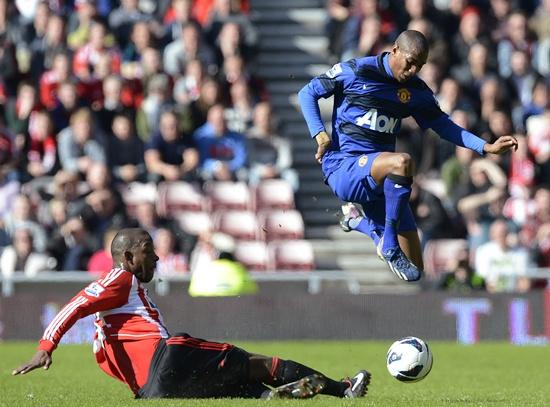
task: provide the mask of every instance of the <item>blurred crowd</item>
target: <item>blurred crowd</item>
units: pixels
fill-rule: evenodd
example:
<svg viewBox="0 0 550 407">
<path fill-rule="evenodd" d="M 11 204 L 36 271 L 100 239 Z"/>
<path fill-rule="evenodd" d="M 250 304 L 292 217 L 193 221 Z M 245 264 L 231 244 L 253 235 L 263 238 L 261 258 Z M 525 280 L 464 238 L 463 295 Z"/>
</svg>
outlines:
<svg viewBox="0 0 550 407">
<path fill-rule="evenodd" d="M 333 61 L 378 53 L 391 49 L 391 44 L 402 30 L 413 29 L 423 32 L 430 44 L 430 56 L 420 75 L 433 91 L 440 106 L 458 124 L 489 141 L 493 141 L 500 136 L 513 134 L 519 141 L 519 149 L 511 155 L 480 157 L 470 151 L 453 145 L 432 134 L 421 131 L 412 120 L 405 120 L 397 148 L 412 154 L 416 161 L 418 174 L 411 201 L 422 236 L 428 266 L 436 256 L 439 263 L 435 269 L 427 268 L 427 280 L 446 288 L 468 290 L 485 287 L 490 291 L 526 291 L 535 286 L 545 286 L 547 281 L 527 278 L 529 268 L 550 266 L 550 1 L 469 0 L 327 0 L 328 21 L 326 28 Z M 452 239 L 463 239 L 465 243 L 451 252 Z"/>
<path fill-rule="evenodd" d="M 248 1 L 229 0 L 34 0 L 16 1 L 0 0 L 0 198 L 0 268 L 4 276 L 20 270 L 31 276 L 42 270 L 79 270 L 102 271 L 111 267 L 109 247 L 114 231 L 123 226 L 140 226 L 152 233 L 160 258 L 159 269 L 180 272 L 188 271 L 191 254 L 199 236 L 183 230 L 173 218 L 161 216 L 152 194 L 129 213 L 120 187 L 134 183 L 189 182 L 201 189 L 205 182 L 240 181 L 253 187 L 263 180 L 284 177 L 297 188 L 291 168 L 291 152 L 287 140 L 279 136 L 265 85 L 254 73 L 254 60 L 258 39 L 257 32 L 250 20 Z"/>
<path fill-rule="evenodd" d="M 283 178 L 294 190 L 298 189 L 289 142 L 278 134 L 278 125 L 272 116 L 267 87 L 254 70 L 258 36 L 249 16 L 250 6 L 246 0 L 0 0 L 0 233 L 0 268 L 5 275 L 21 269 L 29 276 L 42 269 L 102 271 L 112 265 L 108 250 L 114 231 L 123 226 L 142 226 L 153 234 L 162 270 L 188 272 L 195 247 L 214 247 L 209 238 L 189 231 L 150 199 L 129 208 L 120 187 L 137 183 L 189 182 L 200 189 L 208 182 L 240 181 L 254 187 L 267 179 Z M 445 288 L 462 290 L 525 291 L 547 283 L 525 276 L 532 267 L 550 267 L 550 1 L 472 0 L 328 0 L 326 29 L 332 61 L 374 54 L 389 49 L 399 32 L 408 28 L 423 31 L 430 43 L 430 56 L 420 75 L 432 89 L 440 105 L 457 123 L 489 141 L 511 133 L 520 141 L 518 151 L 504 156 L 479 157 L 469 150 L 457 148 L 429 132 L 422 132 L 412 120 L 404 120 L 397 150 L 410 152 L 419 166 L 411 200 L 426 251 L 427 281 Z M 449 253 L 434 269 L 428 266 L 441 253 Z M 457 240 L 465 245 L 436 245 Z"/>
</svg>

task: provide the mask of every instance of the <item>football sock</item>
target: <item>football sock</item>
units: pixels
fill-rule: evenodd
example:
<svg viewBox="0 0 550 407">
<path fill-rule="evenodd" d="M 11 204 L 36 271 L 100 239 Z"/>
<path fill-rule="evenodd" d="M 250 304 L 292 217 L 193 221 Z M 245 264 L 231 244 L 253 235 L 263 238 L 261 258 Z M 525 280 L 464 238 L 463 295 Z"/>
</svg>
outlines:
<svg viewBox="0 0 550 407">
<path fill-rule="evenodd" d="M 399 246 L 397 236 L 397 229 L 400 216 L 406 205 L 408 204 L 411 192 L 412 177 L 403 176 L 394 174 L 389 174 L 386 178 L 384 182 L 385 206 L 386 210 L 385 219 L 385 226 L 382 250 L 384 252 L 389 249 L 395 248 Z"/>
<path fill-rule="evenodd" d="M 318 372 L 306 366 L 291 360 L 285 360 L 277 358 L 273 358 L 271 371 L 273 380 L 273 383 L 266 383 L 270 385 L 278 386 L 296 381 L 306 376 L 317 374 L 321 375 L 326 381 L 325 388 L 319 393 L 339 397 L 344 397 L 344 392 L 349 386 L 349 382 L 342 382 L 333 380 Z"/>
<path fill-rule="evenodd" d="M 380 238 L 380 236 L 374 227 L 372 223 L 363 217 L 351 219 L 348 223 L 351 229 L 358 231 L 371 237 L 375 244 L 378 245 Z"/>
</svg>

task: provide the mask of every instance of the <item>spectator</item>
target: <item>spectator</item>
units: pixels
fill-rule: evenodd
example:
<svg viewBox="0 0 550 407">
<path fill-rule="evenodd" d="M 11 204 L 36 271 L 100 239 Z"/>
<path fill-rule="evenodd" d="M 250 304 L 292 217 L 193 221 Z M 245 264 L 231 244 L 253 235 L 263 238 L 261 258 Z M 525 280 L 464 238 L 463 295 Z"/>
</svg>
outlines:
<svg viewBox="0 0 550 407">
<path fill-rule="evenodd" d="M 504 78 L 508 78 L 512 73 L 512 58 L 514 51 L 520 51 L 525 53 L 529 62 L 536 54 L 536 50 L 537 44 L 529 31 L 526 16 L 522 11 L 517 10 L 509 14 L 507 18 L 506 25 L 505 36 L 497 45 L 499 73 Z"/>
<path fill-rule="evenodd" d="M 257 185 L 262 179 L 278 178 L 282 178 L 291 184 L 294 190 L 298 190 L 298 176 L 292 168 L 292 154 L 290 144 L 288 140 L 279 136 L 274 129 L 271 106 L 266 102 L 261 102 L 255 106 L 253 127 L 249 129 L 246 134 L 249 169 L 249 181 L 251 185 Z"/>
<path fill-rule="evenodd" d="M 152 77 L 148 83 L 147 94 L 136 114 L 136 126 L 139 137 L 145 142 L 149 141 L 152 134 L 156 134 L 159 130 L 159 125 L 161 113 L 172 108 L 173 106 L 170 96 L 170 78 L 165 74 L 159 74 Z"/>
<path fill-rule="evenodd" d="M 342 55 L 342 59 L 347 60 L 352 58 L 361 57 L 368 55 L 374 55 L 382 52 L 386 45 L 386 41 L 382 35 L 381 30 L 382 24 L 378 16 L 368 16 L 361 21 L 361 25 L 357 37 L 348 39 L 344 45 Z"/>
<path fill-rule="evenodd" d="M 147 174 L 144 159 L 144 144 L 137 136 L 133 127 L 133 123 L 127 115 L 119 114 L 114 117 L 112 128 L 113 137 L 109 137 L 108 148 L 108 163 L 116 182 L 129 183 L 135 181 L 140 181 L 144 182 Z"/>
<path fill-rule="evenodd" d="M 193 101 L 197 100 L 200 95 L 200 91 L 205 73 L 201 60 L 191 60 L 186 66 L 184 75 L 177 80 L 174 86 L 173 97 L 177 104 L 181 106 L 186 106 Z"/>
<path fill-rule="evenodd" d="M 253 26 L 248 17 L 239 7 L 239 3 L 231 0 L 214 0 L 213 7 L 208 20 L 204 26 L 208 41 L 211 43 L 215 43 L 219 36 L 223 26 L 227 23 L 235 23 L 239 25 L 240 31 L 243 35 L 243 42 L 249 49 L 253 50 L 257 44 L 258 36 L 256 28 Z"/>
<path fill-rule="evenodd" d="M 60 84 L 71 79 L 71 67 L 68 54 L 60 52 L 52 56 L 52 61 L 50 67 L 51 69 L 45 72 L 41 75 L 39 83 L 40 95 L 40 102 L 48 109 L 54 109 L 58 101 L 58 89 Z"/>
<path fill-rule="evenodd" d="M 65 129 L 69 126 L 71 116 L 80 108 L 82 107 L 82 104 L 78 97 L 76 85 L 70 81 L 60 82 L 57 91 L 57 104 L 52 113 L 52 117 L 55 127 L 56 132 L 59 132 Z"/>
<path fill-rule="evenodd" d="M 200 158 L 200 169 L 202 176 L 206 179 L 213 179 L 223 181 L 232 180 L 238 178 L 238 172 L 242 176 L 247 160 L 246 141 L 243 135 L 228 130 L 225 122 L 223 105 L 215 105 L 208 111 L 207 122 L 202 126 L 196 130 L 193 136 L 198 147 Z"/>
<path fill-rule="evenodd" d="M 329 51 L 332 59 L 339 60 L 342 53 L 343 31 L 350 17 L 352 0 L 327 0 L 326 6 L 328 17 L 325 27 L 325 32 L 329 41 Z M 372 3 L 376 3 L 376 1 L 372 1 Z"/>
<path fill-rule="evenodd" d="M 115 48 L 107 45 L 107 39 L 108 29 L 102 21 L 98 20 L 93 20 L 90 29 L 89 41 L 84 45 L 78 48 L 75 53 L 73 60 L 73 70 L 75 75 L 82 81 L 91 81 L 99 76 L 96 71 L 102 54 L 110 57 L 111 71 L 114 73 L 120 73 L 121 57 L 119 51 Z"/>
<path fill-rule="evenodd" d="M 20 76 L 16 54 L 16 45 L 21 42 L 21 31 L 14 17 L 10 12 L 9 3 L 7 0 L 0 0 L 0 48 L 2 51 L 0 54 L 0 71 L 2 74 L 5 96 L 14 97 L 19 83 Z"/>
<path fill-rule="evenodd" d="M 111 255 L 111 244 L 113 239 L 117 232 L 118 231 L 114 229 L 110 229 L 105 232 L 103 239 L 103 248 L 94 252 L 90 258 L 88 262 L 87 268 L 87 272 L 101 274 L 109 272 L 113 267 L 113 261 Z"/>
<path fill-rule="evenodd" d="M 40 253 L 44 252 L 46 248 L 47 238 L 44 227 L 37 222 L 34 216 L 33 205 L 28 196 L 23 194 L 20 194 L 14 199 L 11 211 L 5 215 L 3 220 L 4 228 L 8 235 L 13 239 L 15 235 L 16 230 L 23 228 L 29 230 L 32 235 L 35 249 Z"/>
<path fill-rule="evenodd" d="M 132 79 L 137 76 L 137 70 L 144 50 L 150 47 L 154 47 L 154 40 L 148 23 L 144 21 L 139 21 L 132 26 L 131 33 L 131 41 L 123 49 L 122 59 L 123 61 L 122 72 L 124 77 Z"/>
<path fill-rule="evenodd" d="M 262 80 L 249 72 L 242 57 L 235 55 L 226 58 L 224 61 L 223 68 L 219 79 L 223 89 L 223 95 L 228 94 L 231 85 L 241 79 L 245 79 L 248 84 L 250 89 L 254 91 L 253 95 L 255 100 L 267 100 L 267 91 L 265 85 Z"/>
<path fill-rule="evenodd" d="M 488 159 L 475 159 L 469 167 L 469 178 L 467 184 L 457 185 L 457 196 L 460 197 L 457 203 L 458 210 L 464 217 L 469 236 L 471 247 L 476 248 L 479 244 L 487 241 L 487 231 L 491 222 L 493 222 L 499 215 L 501 209 L 497 206 L 501 199 L 505 197 L 506 176 L 502 170 L 494 163 Z"/>
<path fill-rule="evenodd" d="M 529 58 L 524 51 L 513 51 L 511 56 L 510 63 L 511 72 L 508 81 L 510 87 L 514 94 L 514 98 L 519 101 L 520 105 L 524 108 L 531 105 L 533 89 L 538 76 L 531 67 Z"/>
<path fill-rule="evenodd" d="M 224 114 L 228 129 L 233 132 L 242 133 L 246 132 L 251 126 L 253 119 L 255 102 L 247 83 L 244 79 L 240 79 L 232 84 L 230 88 L 230 93 L 231 107 L 225 109 Z"/>
<path fill-rule="evenodd" d="M 220 84 L 214 79 L 210 77 L 207 77 L 201 82 L 200 93 L 197 100 L 193 100 L 187 105 L 182 107 L 179 112 L 180 116 L 180 120 L 181 130 L 186 133 L 192 133 L 206 122 L 208 110 L 213 106 L 221 102 L 221 93 Z"/>
<path fill-rule="evenodd" d="M 464 9 L 460 20 L 459 29 L 452 39 L 451 52 L 451 61 L 452 65 L 460 64 L 467 60 L 470 48 L 474 44 L 478 42 L 486 42 L 486 37 L 483 32 L 480 12 L 475 6 L 470 6 Z"/>
<path fill-rule="evenodd" d="M 177 252 L 181 253 L 188 259 L 196 243 L 196 237 L 188 234 L 182 230 L 177 222 L 173 219 L 159 216 L 156 210 L 154 202 L 144 201 L 138 204 L 135 213 L 135 222 L 134 226 L 145 229 L 153 238 L 155 240 L 157 233 L 162 229 L 167 229 L 171 231 L 172 235 L 176 240 Z"/>
<path fill-rule="evenodd" d="M 45 254 L 35 251 L 33 245 L 33 236 L 29 229 L 22 228 L 18 228 L 14 233 L 12 245 L 5 247 L 0 256 L 0 268 L 2 277 L 10 277 L 16 272 L 24 272 L 25 276 L 30 277 L 36 276 L 38 272 L 51 270 L 55 268 L 56 263 L 55 259 Z"/>
<path fill-rule="evenodd" d="M 152 137 L 151 142 L 147 145 L 145 155 L 145 161 L 148 171 L 156 181 L 163 179 L 169 181 L 183 180 L 181 179 L 191 180 L 195 179 L 195 173 L 198 163 L 198 155 L 197 151 L 194 147 L 193 141 L 183 136 L 178 130 L 177 115 L 172 111 L 164 111 L 160 118 L 160 131 Z"/>
<path fill-rule="evenodd" d="M 200 23 L 193 17 L 192 12 L 193 0 L 172 0 L 170 9 L 167 13 L 164 19 L 167 41 L 170 42 L 177 40 L 181 35 L 182 28 L 189 23 L 195 24 L 196 26 L 200 26 Z"/>
<path fill-rule="evenodd" d="M 469 101 L 469 99 L 463 95 L 462 89 L 457 80 L 451 77 L 447 77 L 442 82 L 437 95 L 437 99 L 441 109 L 447 114 L 451 114 L 454 110 L 459 109 L 457 110 L 473 111 L 473 107 Z"/>
<path fill-rule="evenodd" d="M 29 122 L 33 113 L 39 110 L 38 98 L 35 87 L 29 82 L 22 82 L 19 86 L 16 99 L 9 102 L 6 108 L 5 116 L 6 118 L 6 123 L 9 128 L 15 135 L 15 150 L 17 151 L 22 150 L 27 140 L 29 126 Z"/>
<path fill-rule="evenodd" d="M 110 132 L 112 128 L 113 120 L 116 115 L 123 114 L 131 115 L 132 111 L 123 104 L 122 99 L 123 81 L 120 76 L 110 75 L 103 80 L 103 103 L 97 103 L 95 107 L 95 113 L 96 121 L 99 125 L 104 133 L 106 134 Z"/>
<path fill-rule="evenodd" d="M 120 6 L 112 11 L 109 15 L 109 25 L 113 32 L 121 48 L 123 49 L 131 43 L 131 33 L 135 28 L 135 27 L 141 23 L 147 23 L 150 19 L 150 17 L 143 13 L 138 6 L 139 0 L 120 0 Z"/>
<path fill-rule="evenodd" d="M 96 15 L 97 11 L 95 4 L 95 0 L 75 0 L 75 9 L 76 13 L 71 13 L 68 22 L 68 34 L 67 41 L 71 50 L 75 50 L 86 44 L 90 35 L 90 29 L 93 19 Z"/>
<path fill-rule="evenodd" d="M 452 258 L 444 273 L 442 274 L 438 285 L 440 289 L 462 294 L 468 293 L 485 289 L 485 284 L 482 278 L 474 272 L 469 263 L 469 254 L 467 250 L 462 250 L 457 258 Z"/>
<path fill-rule="evenodd" d="M 65 246 L 62 251 L 63 255 L 60 271 L 83 271 L 87 270 L 88 261 L 95 249 L 92 244 L 89 234 L 85 227 L 84 222 L 78 218 L 70 218 L 65 224 L 61 226 L 60 231 L 63 241 L 60 243 Z"/>
<path fill-rule="evenodd" d="M 182 254 L 176 252 L 176 242 L 172 233 L 169 229 L 161 228 L 157 230 L 154 240 L 155 251 L 159 258 L 157 265 L 157 271 L 160 276 L 179 274 L 187 272 L 189 269 L 187 258 Z"/>
<path fill-rule="evenodd" d="M 528 269 L 531 265 L 531 260 L 528 251 L 524 248 L 512 242 L 513 238 L 510 234 L 509 228 L 506 222 L 500 218 L 491 223 L 490 230 L 490 241 L 478 247 L 475 253 L 475 265 L 476 273 L 485 280 L 486 285 L 488 292 L 524 292 L 529 290 L 531 286 L 529 278 L 527 276 Z"/>
<path fill-rule="evenodd" d="M 417 183 L 413 183 L 410 201 L 410 205 L 415 217 L 418 228 L 421 233 L 421 243 L 423 247 L 429 240 L 434 239 L 451 238 L 456 237 L 457 232 L 452 225 L 451 219 L 439 198 Z"/>
<path fill-rule="evenodd" d="M 191 60 L 198 59 L 203 63 L 208 73 L 215 73 L 217 69 L 215 63 L 215 56 L 210 46 L 201 40 L 201 33 L 199 28 L 193 23 L 188 23 L 182 29 L 180 38 L 167 45 L 164 51 L 163 58 L 163 65 L 166 73 L 175 77 L 182 75 L 185 69 L 186 64 Z"/>
<path fill-rule="evenodd" d="M 233 56 L 241 56 L 246 61 L 250 60 L 252 52 L 244 42 L 239 24 L 232 22 L 226 22 L 221 27 L 221 29 L 215 42 L 217 54 L 217 66 L 222 66 L 224 59 Z"/>
<path fill-rule="evenodd" d="M 26 156 L 26 172 L 29 177 L 36 178 L 47 176 L 53 176 L 58 168 L 57 157 L 57 145 L 53 125 L 50 116 L 47 111 L 42 110 L 36 113 L 33 117 L 32 123 L 29 127 L 30 138 Z"/>
<path fill-rule="evenodd" d="M 59 148 L 59 156 L 61 165 L 64 170 L 85 174 L 94 162 L 106 164 L 106 158 L 104 148 L 97 139 L 93 135 L 93 129 L 92 116 L 89 109 L 83 108 L 75 112 L 71 117 L 71 125 L 58 134 Z"/>
<path fill-rule="evenodd" d="M 459 65 L 452 69 L 452 75 L 462 87 L 469 90 L 469 96 L 474 99 L 478 97 L 481 86 L 484 81 L 487 80 L 492 73 L 489 66 L 489 49 L 482 43 L 478 42 L 471 45 L 468 54 L 468 59 L 463 64 Z"/>
<path fill-rule="evenodd" d="M 32 25 L 29 28 L 29 34 L 25 45 L 28 55 L 25 59 L 29 66 L 24 67 L 20 66 L 20 70 L 23 72 L 30 72 L 33 81 L 36 81 L 40 76 L 44 68 L 44 60 L 36 60 L 35 57 L 41 52 L 45 51 L 44 45 L 46 37 L 48 22 L 50 15 L 50 11 L 47 3 L 37 3 Z M 22 61 L 20 57 L 18 61 Z M 33 67 L 33 62 L 35 63 Z"/>
</svg>

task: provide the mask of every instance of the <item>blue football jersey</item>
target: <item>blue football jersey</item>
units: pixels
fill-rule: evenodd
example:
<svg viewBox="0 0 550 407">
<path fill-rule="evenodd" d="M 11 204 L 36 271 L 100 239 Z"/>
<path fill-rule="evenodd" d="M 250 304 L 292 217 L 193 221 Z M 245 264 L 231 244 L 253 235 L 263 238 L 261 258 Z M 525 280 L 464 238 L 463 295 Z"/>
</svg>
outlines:
<svg viewBox="0 0 550 407">
<path fill-rule="evenodd" d="M 384 64 L 385 54 L 354 59 L 334 65 L 328 72 L 313 79 L 299 93 L 305 92 L 317 99 L 334 95 L 334 102 L 332 122 L 332 150 L 354 155 L 380 151 L 395 151 L 396 134 L 400 131 L 402 119 L 412 115 L 422 129 L 426 129 L 443 116 L 447 116 L 439 107 L 431 90 L 421 79 L 415 76 L 405 83 L 400 83 L 387 73 Z M 312 137 L 325 128 L 320 128 L 318 121 L 304 113 Z"/>
</svg>

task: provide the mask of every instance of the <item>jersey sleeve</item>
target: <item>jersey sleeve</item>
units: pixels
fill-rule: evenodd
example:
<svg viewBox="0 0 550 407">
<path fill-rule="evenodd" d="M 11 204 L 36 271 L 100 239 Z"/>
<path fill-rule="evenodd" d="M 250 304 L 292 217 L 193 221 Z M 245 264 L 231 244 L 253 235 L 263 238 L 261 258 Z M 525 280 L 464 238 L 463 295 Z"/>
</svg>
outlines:
<svg viewBox="0 0 550 407">
<path fill-rule="evenodd" d="M 66 304 L 50 323 L 44 332 L 39 344 L 39 348 L 50 353 L 56 348 L 64 334 L 80 319 L 99 311 L 104 311 L 122 306 L 127 302 L 132 284 L 133 276 L 131 273 L 121 269 L 114 269 L 102 278 L 91 283 L 72 298 L 70 302 Z"/>
<path fill-rule="evenodd" d="M 343 87 L 354 75 L 353 65 L 355 66 L 354 60 L 346 62 L 338 63 L 325 73 L 319 76 L 314 78 L 299 91 L 298 97 L 303 115 L 308 126 L 311 137 L 315 137 L 320 132 L 325 130 L 319 109 L 318 100 L 321 98 L 326 98 L 331 96 L 336 92 L 339 87 Z"/>
<path fill-rule="evenodd" d="M 419 96 L 418 101 L 414 101 L 414 106 L 412 109 L 412 115 L 420 127 L 425 130 L 426 129 L 431 128 L 431 124 L 442 117 L 448 116 L 440 109 L 439 105 L 432 92 L 426 88 L 426 90 L 422 91 Z"/>
</svg>

